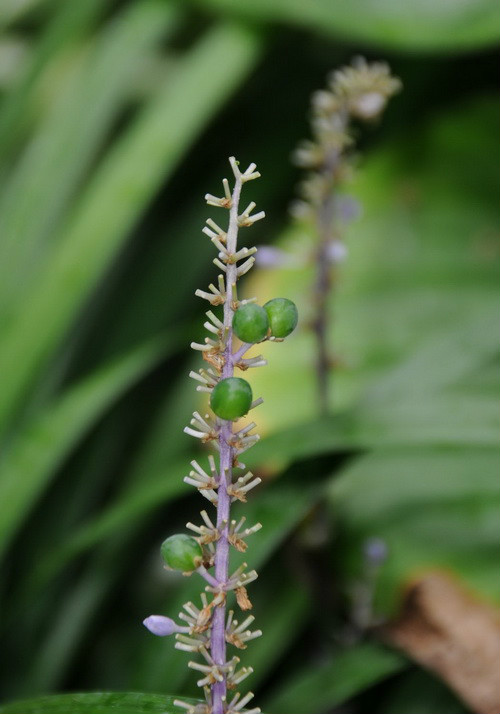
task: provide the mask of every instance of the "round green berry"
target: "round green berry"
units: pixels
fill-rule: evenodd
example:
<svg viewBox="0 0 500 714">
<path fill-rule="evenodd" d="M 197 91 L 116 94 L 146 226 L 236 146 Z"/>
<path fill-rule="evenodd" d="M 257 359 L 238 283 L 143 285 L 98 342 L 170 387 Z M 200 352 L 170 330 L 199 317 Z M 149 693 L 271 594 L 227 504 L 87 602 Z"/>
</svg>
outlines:
<svg viewBox="0 0 500 714">
<path fill-rule="evenodd" d="M 185 572 L 189 572 L 198 568 L 202 562 L 202 549 L 198 542 L 192 537 L 186 534 L 176 534 L 166 539 L 161 546 L 161 555 L 165 563 L 169 568 Z"/>
<path fill-rule="evenodd" d="M 269 320 L 266 310 L 262 307 L 254 303 L 248 303 L 241 306 L 235 311 L 232 324 L 234 332 L 241 341 L 247 343 L 255 343 L 259 342 L 265 338 L 267 334 L 269 326 Z"/>
<path fill-rule="evenodd" d="M 272 337 L 283 338 L 289 335 L 296 327 L 298 319 L 298 312 L 295 304 L 290 300 L 286 298 L 275 298 L 265 303 L 264 308 L 267 313 L 270 325 Z"/>
<path fill-rule="evenodd" d="M 233 420 L 243 416 L 249 411 L 252 401 L 252 391 L 248 382 L 242 378 L 232 377 L 220 380 L 212 391 L 210 399 L 210 405 L 215 414 L 222 419 L 229 420 Z"/>
</svg>

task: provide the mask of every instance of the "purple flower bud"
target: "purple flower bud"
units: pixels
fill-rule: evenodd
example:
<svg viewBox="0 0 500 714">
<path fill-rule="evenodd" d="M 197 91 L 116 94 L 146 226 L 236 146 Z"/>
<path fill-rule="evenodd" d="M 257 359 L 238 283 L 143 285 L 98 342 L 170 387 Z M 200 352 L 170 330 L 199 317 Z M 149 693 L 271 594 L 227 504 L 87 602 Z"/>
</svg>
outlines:
<svg viewBox="0 0 500 714">
<path fill-rule="evenodd" d="M 335 212 L 343 223 L 348 223 L 360 217 L 362 213 L 362 204 L 350 195 L 343 195 L 337 197 L 335 201 Z"/>
<path fill-rule="evenodd" d="M 174 621 L 170 618 L 158 615 L 151 615 L 143 621 L 144 626 L 153 634 L 159 636 L 168 636 L 178 631 L 178 627 Z"/>
<path fill-rule="evenodd" d="M 258 247 L 258 251 L 255 257 L 258 265 L 263 268 L 277 268 L 289 266 L 295 262 L 292 256 L 284 251 L 276 247 L 268 245 L 262 245 Z"/>
<path fill-rule="evenodd" d="M 363 550 L 364 556 L 367 562 L 372 565 L 377 566 L 381 565 L 387 558 L 388 554 L 388 548 L 386 543 L 382 538 L 373 537 L 366 540 L 363 546 Z"/>
<path fill-rule="evenodd" d="M 345 245 L 339 240 L 335 240 L 328 243 L 326 247 L 326 256 L 331 263 L 336 264 L 340 263 L 344 261 L 347 255 L 347 249 Z"/>
</svg>

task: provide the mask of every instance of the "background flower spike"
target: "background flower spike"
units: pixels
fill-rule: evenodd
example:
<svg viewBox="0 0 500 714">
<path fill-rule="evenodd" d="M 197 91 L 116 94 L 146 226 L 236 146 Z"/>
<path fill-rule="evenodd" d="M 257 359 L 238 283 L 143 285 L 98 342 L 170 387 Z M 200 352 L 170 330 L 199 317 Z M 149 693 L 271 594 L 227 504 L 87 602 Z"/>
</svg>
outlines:
<svg viewBox="0 0 500 714">
<path fill-rule="evenodd" d="M 330 294 L 334 286 L 336 275 L 333 267 L 344 260 L 347 252 L 342 239 L 344 224 L 359 214 L 359 208 L 353 200 L 338 194 L 352 174 L 354 138 L 352 121 L 372 122 L 381 116 L 390 98 L 401 89 L 403 83 L 396 77 L 392 76 L 388 64 L 381 62 L 368 63 L 363 57 L 355 57 L 351 64 L 329 74 L 329 89 L 317 91 L 312 95 L 311 117 L 312 140 L 302 141 L 293 154 L 294 163 L 308 172 L 300 187 L 300 199 L 291 206 L 291 213 L 297 220 L 306 222 L 309 232 L 316 235 L 315 258 L 315 276 L 312 300 L 315 312 L 311 324 L 316 339 L 316 389 L 320 414 L 326 415 L 330 409 L 331 367 L 338 361 L 330 352 L 331 332 L 330 305 Z M 282 336 L 276 331 L 275 336 Z"/>
</svg>

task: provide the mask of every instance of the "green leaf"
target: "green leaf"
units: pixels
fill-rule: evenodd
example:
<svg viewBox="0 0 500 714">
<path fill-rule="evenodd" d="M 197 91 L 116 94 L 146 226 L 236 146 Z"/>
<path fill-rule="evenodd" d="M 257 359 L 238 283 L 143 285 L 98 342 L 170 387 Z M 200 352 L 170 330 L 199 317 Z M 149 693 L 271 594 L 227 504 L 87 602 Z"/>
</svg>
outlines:
<svg viewBox="0 0 500 714">
<path fill-rule="evenodd" d="M 178 714 L 179 710 L 174 704 L 175 697 L 157 694 L 130 692 L 98 692 L 94 693 L 81 693 L 46 696 L 11 703 L 0 707 L 0 714 L 113 714 L 174 714 Z M 185 700 L 191 702 L 195 703 L 195 700 Z"/>
<path fill-rule="evenodd" d="M 130 90 L 131 76 L 144 56 L 163 40 L 167 29 L 173 30 L 176 17 L 173 6 L 154 0 L 144 0 L 131 6 L 97 37 L 95 42 L 65 63 L 70 66 L 69 75 L 59 82 L 57 94 L 14 170 L 0 199 L 0 230 L 5 237 L 0 246 L 0 264 L 5 266 L 0 283 L 0 299 L 3 321 L 7 321 L 16 303 L 24 293 L 27 285 L 42 272 L 58 243 L 54 234 L 77 196 L 76 191 L 118 115 L 122 111 Z"/>
<path fill-rule="evenodd" d="M 127 389 L 145 374 L 165 355 L 166 347 L 164 339 L 157 339 L 112 362 L 69 389 L 51 405 L 35 415 L 19 428 L 0 465 L 0 502 L 2 506 L 0 522 L 0 553 L 4 552 L 10 540 L 34 503 L 46 487 L 59 466 L 96 421 Z"/>
<path fill-rule="evenodd" d="M 47 269 L 23 301 L 22 310 L 5 334 L 0 359 L 0 370 L 9 377 L 0 396 L 0 426 L 4 426 L 44 364 L 48 359 L 114 259 L 162 180 L 172 172 L 184 152 L 256 60 L 260 44 L 254 35 L 234 25 L 221 25 L 207 33 L 179 64 L 175 74 L 145 108 L 127 132 L 109 153 L 79 203 L 59 241 L 61 245 Z"/>
<path fill-rule="evenodd" d="M 157 508 L 190 491 L 191 487 L 183 482 L 190 460 L 197 455 L 188 451 L 187 447 L 191 445 L 191 439 L 179 437 L 182 423 L 186 423 L 195 407 L 198 395 L 193 390 L 190 380 L 184 379 L 176 384 L 130 467 L 120 484 L 120 489 L 112 503 L 100 513 L 77 527 L 73 533 L 57 546 L 50 548 L 45 557 L 39 560 L 30 573 L 28 589 L 33 587 L 35 592 L 54 577 L 56 573 L 80 554 L 100 543 L 116 538 L 118 534 L 133 531 L 147 515 Z M 171 403 L 183 405 L 183 409 L 171 409 Z"/>
<path fill-rule="evenodd" d="M 263 635 L 250 643 L 247 649 L 239 654 L 242 666 L 251 666 L 254 670 L 249 685 L 254 692 L 261 682 L 265 682 L 270 673 L 287 655 L 289 648 L 294 646 L 294 641 L 307 622 L 312 610 L 311 598 L 304 584 L 293 578 L 290 573 L 280 567 L 280 563 L 274 558 L 269 567 L 274 577 L 266 578 L 266 567 L 258 581 L 258 586 L 252 590 L 252 601 L 256 619 L 253 627 L 262 629 Z M 250 555 L 250 563 L 253 562 Z"/>
<path fill-rule="evenodd" d="M 421 445 L 471 445 L 496 446 L 498 439 L 498 414 L 494 397 L 467 397 L 467 408 L 464 408 L 464 395 L 457 395 L 440 400 L 436 399 L 396 405 L 363 403 L 357 408 L 345 413 L 298 425 L 272 434 L 253 448 L 246 458 L 247 465 L 255 469 L 260 463 L 272 468 L 317 455 L 343 451 Z"/>
<path fill-rule="evenodd" d="M 500 17 L 498 4 L 492 0 L 468 0 L 458 3 L 436 3 L 431 0 L 423 0 L 419 3 L 403 2 L 399 0 L 352 0 L 348 4 L 342 0 L 316 0 L 310 3 L 299 0 L 275 0 L 271 3 L 264 0 L 254 0 L 250 3 L 240 0 L 202 0 L 202 4 L 218 10 L 222 13 L 232 13 L 237 16 L 259 21 L 274 22 L 283 22 L 315 30 L 322 33 L 357 41 L 364 41 L 378 46 L 396 48 L 400 50 L 444 52 L 452 50 L 465 50 L 495 43 L 500 39 L 499 24 Z"/>
<path fill-rule="evenodd" d="M 116 536 L 117 533 L 126 529 L 130 532 L 141 523 L 144 518 L 154 510 L 187 493 L 190 489 L 183 481 L 189 462 L 189 455 L 185 454 L 182 459 L 171 460 L 168 467 L 168 478 L 165 477 L 165 470 L 155 475 L 155 478 L 146 478 L 146 483 L 135 483 L 134 478 L 111 505 L 93 519 L 79 527 L 67 540 L 51 550 L 41 562 L 34 566 L 29 578 L 29 587 L 39 588 L 75 558 L 99 544 Z M 140 466 L 133 474 L 140 473 Z"/>
<path fill-rule="evenodd" d="M 363 560 L 363 542 L 373 536 L 384 539 L 388 546 L 389 556 L 380 569 L 377 581 L 377 606 L 383 614 L 392 613 L 399 603 L 403 585 L 417 573 L 432 569 L 452 571 L 472 589 L 494 602 L 498 602 L 498 578 L 496 564 L 499 554 L 496 524 L 500 515 L 498 479 L 500 456 L 496 448 L 475 448 L 456 445 L 452 448 L 381 449 L 355 461 L 332 481 L 329 491 L 331 511 L 339 525 L 345 582 L 360 581 L 366 567 Z"/>
<path fill-rule="evenodd" d="M 85 35 L 110 3 L 109 0 L 87 0 L 83 3 L 72 3 L 60 2 L 39 41 L 35 46 L 28 65 L 20 81 L 7 96 L 2 103 L 0 115 L 0 154 L 4 156 L 12 151 L 25 125 L 26 117 L 32 115 L 33 88 L 55 56 L 63 53 L 74 43 Z M 24 9 L 29 9 L 30 5 L 42 4 L 42 0 L 32 0 L 20 3 L 16 0 L 4 0 L 0 6 L 0 25 L 16 19 L 16 14 L 20 15 Z"/>
<path fill-rule="evenodd" d="M 17 21 L 36 7 L 48 2 L 48 0 L 26 0 L 20 3 L 18 0 L 4 0 L 0 6 L 0 28 L 2 29 L 10 23 Z"/>
<path fill-rule="evenodd" d="M 373 644 L 363 644 L 338 654 L 332 658 L 296 672 L 280 686 L 278 693 L 267 698 L 264 703 L 266 709 L 277 714 L 319 714 L 344 702 L 358 693 L 405 668 L 407 662 L 402 656 L 379 645 Z"/>
<path fill-rule="evenodd" d="M 465 708 L 445 685 L 422 670 L 414 670 L 402 674 L 394 684 L 387 696 L 382 696 L 381 707 L 375 711 L 379 714 L 421 714 L 424 710 L 426 714 L 470 714 L 470 710 Z"/>
</svg>

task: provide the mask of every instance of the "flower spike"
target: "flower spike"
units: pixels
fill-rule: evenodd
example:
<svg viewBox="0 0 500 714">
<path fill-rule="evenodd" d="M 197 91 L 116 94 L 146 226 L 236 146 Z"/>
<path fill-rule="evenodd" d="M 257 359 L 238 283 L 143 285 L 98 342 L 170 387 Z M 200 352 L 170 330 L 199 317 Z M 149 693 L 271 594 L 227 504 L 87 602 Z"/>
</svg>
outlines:
<svg viewBox="0 0 500 714">
<path fill-rule="evenodd" d="M 189 522 L 186 527 L 193 535 L 170 536 L 164 544 L 166 563 L 188 575 L 196 572 L 204 581 L 200 608 L 188 601 L 179 615 L 182 625 L 162 616 L 150 616 L 145 622 L 146 627 L 158 635 L 175 634 L 177 649 L 202 657 L 202 662 L 191 660 L 187 665 L 199 674 L 198 684 L 204 691 L 206 703 L 192 704 L 176 699 L 175 704 L 189 714 L 240 714 L 253 695 L 236 693 L 228 704 L 227 691 L 236 687 L 253 671 L 251 667 L 238 668 L 238 657 L 227 658 L 227 645 L 244 650 L 250 641 L 260 636 L 262 631 L 247 629 L 255 618 L 249 615 L 239 624 L 232 611 L 226 616 L 227 598 L 233 598 L 243 612 L 252 607 L 246 588 L 259 576 L 244 563 L 230 574 L 230 548 L 243 553 L 247 550 L 246 538 L 262 529 L 260 522 L 245 529 L 245 517 L 231 521 L 230 511 L 233 500 L 246 501 L 247 494 L 262 481 L 250 472 L 239 475 L 237 470 L 245 468 L 238 457 L 260 440 L 253 421 L 244 426 L 235 427 L 233 423 L 263 402 L 261 398 L 254 399 L 249 382 L 233 375 L 236 369 L 244 371 L 267 364 L 262 356 L 244 357 L 252 345 L 263 340 L 282 340 L 284 312 L 271 313 L 268 308 L 256 305 L 256 298 L 238 299 L 237 281 L 253 267 L 257 248 L 237 247 L 238 228 L 250 226 L 265 217 L 264 211 L 253 212 L 257 205 L 252 201 L 240 214 L 239 206 L 243 185 L 261 176 L 253 162 L 242 172 L 235 157 L 228 159 L 235 178 L 232 190 L 227 179 L 223 179 L 224 194 L 221 198 L 209 193 L 204 197 L 208 205 L 229 210 L 228 228 L 223 228 L 209 217 L 201 232 L 207 235 L 218 252 L 213 261 L 220 271 L 215 284 L 210 284 L 207 290 L 196 290 L 196 295 L 208 301 L 212 308 L 206 312 L 204 327 L 208 333 L 203 342 L 192 342 L 191 347 L 202 355 L 206 367 L 188 373 L 197 383 L 196 390 L 208 394 L 212 414 L 195 410 L 185 433 L 214 448 L 217 459 L 209 455 L 207 469 L 194 460 L 184 482 L 195 487 L 216 509 L 216 516 L 210 516 L 202 509 L 200 525 Z M 233 333 L 244 343 L 236 350 L 233 344 Z M 259 708 L 253 708 L 249 714 L 258 714 Z M 218 305 L 222 307 L 221 313 L 214 312 Z"/>
</svg>

